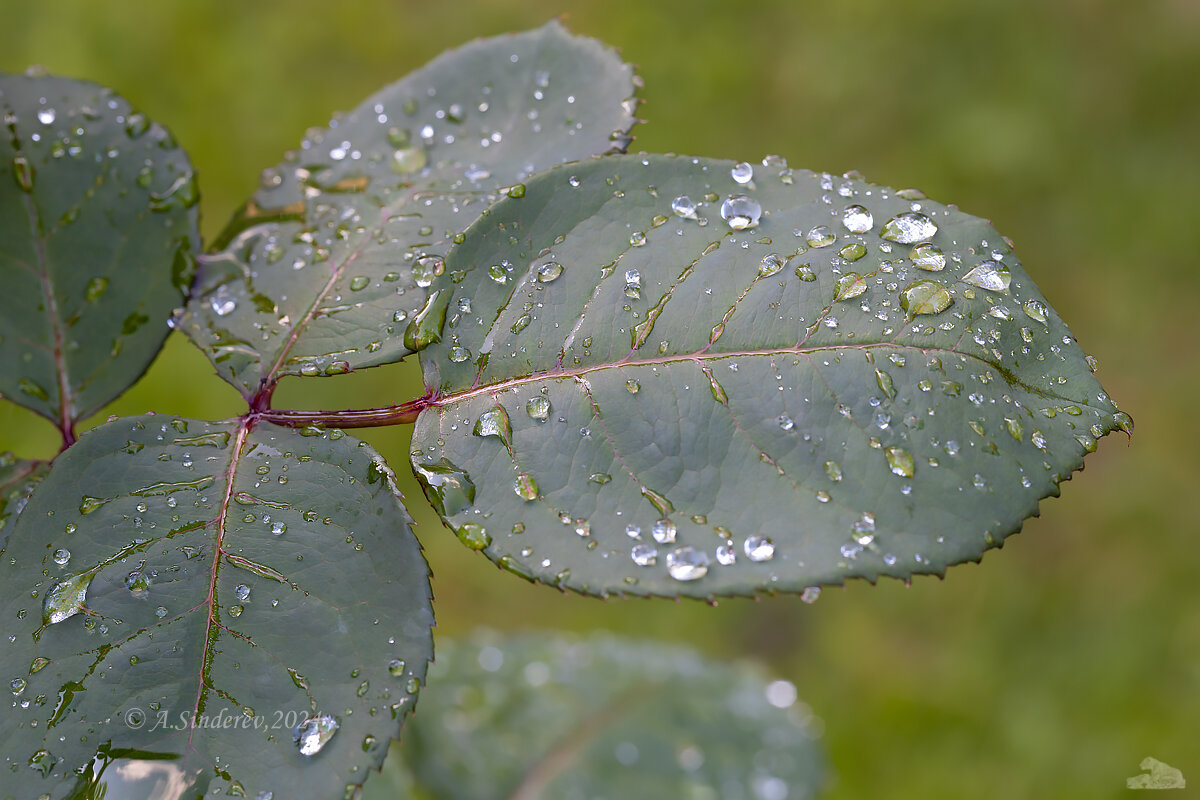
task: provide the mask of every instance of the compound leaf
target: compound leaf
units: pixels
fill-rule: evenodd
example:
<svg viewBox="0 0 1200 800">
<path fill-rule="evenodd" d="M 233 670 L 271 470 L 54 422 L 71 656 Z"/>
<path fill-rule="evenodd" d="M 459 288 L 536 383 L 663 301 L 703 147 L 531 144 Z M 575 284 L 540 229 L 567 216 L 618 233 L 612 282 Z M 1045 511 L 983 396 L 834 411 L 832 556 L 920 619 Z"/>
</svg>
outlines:
<svg viewBox="0 0 1200 800">
<path fill-rule="evenodd" d="M 132 792 L 138 777 L 200 792 L 222 790 L 242 796 L 339 797 L 379 764 L 413 703 L 432 653 L 429 574 L 386 463 L 365 444 L 333 432 L 313 437 L 265 424 L 212 423 L 150 415 L 113 421 L 88 433 L 58 458 L 13 528 L 0 572 L 9 643 L 0 653 L 0 672 L 12 683 L 13 707 L 0 723 L 0 749 L 10 767 L 4 786 L 19 796 L 63 797 L 74 791 Z"/>
<path fill-rule="evenodd" d="M 425 287 L 444 270 L 444 256 L 452 238 L 503 192 L 519 194 L 528 175 L 558 163 L 625 147 L 633 122 L 633 72 L 614 52 L 593 40 L 571 36 L 555 21 L 535 31 L 477 41 L 448 53 L 375 95 L 324 130 L 313 130 L 282 164 L 263 172 L 260 189 L 229 225 L 215 254 L 202 258 L 197 293 L 187 310 L 183 329 L 214 361 L 219 373 L 249 396 L 286 375 L 329 375 L 400 360 L 424 344 L 413 327 L 426 298 Z"/>
<path fill-rule="evenodd" d="M 660 798 L 707 797 L 805 798 L 814 796 L 822 784 L 824 767 L 807 708 L 796 700 L 796 687 L 787 681 L 766 681 L 758 670 L 746 664 L 729 665 L 708 661 L 692 650 L 599 635 L 578 640 L 542 635 L 515 636 L 478 635 L 460 643 L 440 641 L 432 685 L 400 751 L 418 786 L 431 796 L 477 800 L 567 797 Z"/>
<path fill-rule="evenodd" d="M 420 354 L 433 400 L 416 422 L 413 467 L 449 526 L 467 543 L 518 574 L 582 592 L 699 596 L 795 591 L 856 577 L 937 573 L 997 545 L 1077 468 L 1101 435 L 1132 424 L 1107 397 L 1065 323 L 1053 312 L 1000 235 L 987 222 L 905 191 L 791 169 L 773 157 L 762 167 L 669 156 L 627 156 L 562 166 L 529 182 L 523 198 L 503 200 L 475 224 L 449 258 L 448 269 L 466 276 L 434 287 L 452 296 L 441 341 Z"/>
<path fill-rule="evenodd" d="M 70 439 L 76 422 L 101 408 L 131 385 L 145 370 L 168 334 L 167 320 L 191 282 L 199 239 L 197 227 L 197 190 L 191 163 L 167 130 L 132 109 L 125 99 L 93 83 L 47 76 L 0 75 L 0 101 L 7 128 L 0 140 L 0 273 L 6 290 L 0 300 L 0 334 L 10 363 L 0 373 L 0 393 L 54 422 Z"/>
</svg>

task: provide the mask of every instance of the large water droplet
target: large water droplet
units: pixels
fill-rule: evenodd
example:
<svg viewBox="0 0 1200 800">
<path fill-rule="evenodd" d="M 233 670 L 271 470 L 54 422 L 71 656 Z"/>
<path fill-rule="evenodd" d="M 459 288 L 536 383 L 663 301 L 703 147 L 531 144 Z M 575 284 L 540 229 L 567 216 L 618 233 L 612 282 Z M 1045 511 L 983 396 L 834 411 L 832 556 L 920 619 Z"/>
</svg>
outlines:
<svg viewBox="0 0 1200 800">
<path fill-rule="evenodd" d="M 734 564 L 737 558 L 736 549 L 732 542 L 726 540 L 721 542 L 716 549 L 715 554 L 717 562 L 721 565 L 726 566 Z"/>
<path fill-rule="evenodd" d="M 515 478 L 513 486 L 514 492 L 518 496 L 527 501 L 531 501 L 536 499 L 539 492 L 539 488 L 535 479 L 530 474 L 522 473 Z"/>
<path fill-rule="evenodd" d="M 687 195 L 682 195 L 675 198 L 672 202 L 672 211 L 677 215 L 686 219 L 695 219 L 697 215 L 696 210 L 696 206 Z"/>
<path fill-rule="evenodd" d="M 484 526 L 477 523 L 469 522 L 461 526 L 456 530 L 456 534 L 459 540 L 468 548 L 476 551 L 484 549 L 491 544 L 492 538 L 487 532 Z"/>
<path fill-rule="evenodd" d="M 511 442 L 512 430 L 511 422 L 506 410 L 503 405 L 496 405 L 480 414 L 473 428 L 473 435 L 483 437 L 496 436 L 507 446 Z"/>
<path fill-rule="evenodd" d="M 475 486 L 465 471 L 444 458 L 435 463 L 423 464 L 414 464 L 414 471 L 426 496 L 443 517 L 452 516 L 471 506 L 475 498 Z"/>
<path fill-rule="evenodd" d="M 549 261 L 539 267 L 537 271 L 537 280 L 542 283 L 548 283 L 553 281 L 563 274 L 563 269 L 562 265 L 554 261 Z"/>
<path fill-rule="evenodd" d="M 841 276 L 836 283 L 836 293 L 835 300 L 840 301 L 856 297 L 864 293 L 867 288 L 867 280 L 857 273 L 853 272 L 848 272 Z"/>
<path fill-rule="evenodd" d="M 666 555 L 667 570 L 671 577 L 680 581 L 690 581 L 700 579 L 706 575 L 709 567 L 709 558 L 706 552 L 689 546 L 685 546 L 672 551 Z"/>
<path fill-rule="evenodd" d="M 306 719 L 297 725 L 293 731 L 293 740 L 302 755 L 309 757 L 317 754 L 333 738 L 340 726 L 338 720 L 330 715 L 324 714 Z"/>
<path fill-rule="evenodd" d="M 48 624 L 57 624 L 79 613 L 83 610 L 87 592 L 95 573 L 89 572 L 69 577 L 53 586 L 46 594 L 43 609 L 43 623 Z"/>
<path fill-rule="evenodd" d="M 675 523 L 667 517 L 656 521 L 651 528 L 651 533 L 654 540 L 662 544 L 675 542 L 677 530 Z"/>
<path fill-rule="evenodd" d="M 953 300 L 945 286 L 935 281 L 929 280 L 919 280 L 908 285 L 900 294 L 900 304 L 903 310 L 913 316 L 925 314 L 930 315 L 940 313 L 950 306 Z"/>
<path fill-rule="evenodd" d="M 809 230 L 806 236 L 806 242 L 810 248 L 819 248 L 831 245 L 836 240 L 836 236 L 827 225 L 818 225 Z"/>
<path fill-rule="evenodd" d="M 866 208 L 860 205 L 852 205 L 844 209 L 842 216 L 842 224 L 849 232 L 859 234 L 868 232 L 873 227 L 873 216 Z"/>
<path fill-rule="evenodd" d="M 656 547 L 647 543 L 635 544 L 631 550 L 631 557 L 634 563 L 639 566 L 650 566 L 656 563 L 658 551 Z"/>
<path fill-rule="evenodd" d="M 443 288 L 430 293 L 420 311 L 413 316 L 404 333 L 404 346 L 415 353 L 432 343 L 440 341 L 449 300 L 450 290 Z"/>
<path fill-rule="evenodd" d="M 778 253 L 770 253 L 761 260 L 758 270 L 759 277 L 768 277 L 777 273 L 782 270 L 786 262 Z"/>
<path fill-rule="evenodd" d="M 738 162 L 731 170 L 731 176 L 736 183 L 741 184 L 747 184 L 753 179 L 753 169 L 752 165 L 746 162 Z"/>
<path fill-rule="evenodd" d="M 209 298 L 209 303 L 210 307 L 215 314 L 219 316 L 225 316 L 233 312 L 237 306 L 237 302 L 226 285 L 222 284 Z"/>
<path fill-rule="evenodd" d="M 885 455 L 890 469 L 893 474 L 903 477 L 911 478 L 914 476 L 915 466 L 914 459 L 908 451 L 899 447 L 889 447 L 885 449 Z"/>
<path fill-rule="evenodd" d="M 1045 323 L 1047 319 L 1047 307 L 1042 302 L 1032 299 L 1027 301 L 1023 305 L 1023 309 L 1027 316 L 1039 322 Z"/>
<path fill-rule="evenodd" d="M 743 549 L 748 559 L 755 562 L 762 562 L 771 560 L 775 554 L 775 547 L 772 541 L 767 537 L 755 534 L 750 536 L 745 540 Z"/>
<path fill-rule="evenodd" d="M 543 422 L 548 419 L 551 408 L 551 403 L 545 396 L 537 395 L 528 400 L 525 405 L 527 414 L 533 419 Z"/>
<path fill-rule="evenodd" d="M 69 561 L 71 557 L 71 554 L 69 550 L 65 548 L 60 548 L 54 551 L 53 558 L 54 562 L 60 566 L 66 565 Z"/>
<path fill-rule="evenodd" d="M 880 236 L 884 239 L 902 244 L 913 244 L 929 239 L 937 233 L 937 225 L 926 215 L 915 212 L 906 212 L 893 217 L 884 224 Z"/>
<path fill-rule="evenodd" d="M 1006 291 L 1009 287 L 1011 280 L 1011 273 L 1007 266 L 999 265 L 991 261 L 981 263 L 972 269 L 961 278 L 963 282 L 989 291 L 998 292 Z"/>
<path fill-rule="evenodd" d="M 942 271 L 946 265 L 946 259 L 942 251 L 932 244 L 926 243 L 917 245 L 911 250 L 909 259 L 917 268 L 928 271 Z"/>
<path fill-rule="evenodd" d="M 745 195 L 737 194 L 729 197 L 723 202 L 720 211 L 722 217 L 732 230 L 742 230 L 758 226 L 762 212 L 762 208 L 758 201 Z"/>
</svg>

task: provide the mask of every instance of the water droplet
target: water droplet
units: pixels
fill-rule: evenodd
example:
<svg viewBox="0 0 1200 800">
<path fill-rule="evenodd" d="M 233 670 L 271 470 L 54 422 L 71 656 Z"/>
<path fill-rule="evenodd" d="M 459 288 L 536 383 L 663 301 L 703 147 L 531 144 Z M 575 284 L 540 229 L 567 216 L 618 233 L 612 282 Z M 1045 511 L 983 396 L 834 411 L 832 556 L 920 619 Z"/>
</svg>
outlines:
<svg viewBox="0 0 1200 800">
<path fill-rule="evenodd" d="M 634 247 L 640 247 L 645 245 L 646 241 L 646 235 L 642 232 L 634 232 L 630 237 L 630 245 Z"/>
<path fill-rule="evenodd" d="M 298 724 L 293 730 L 293 740 L 302 755 L 309 757 L 317 754 L 333 738 L 340 726 L 336 718 L 330 715 L 324 714 L 307 719 Z"/>
<path fill-rule="evenodd" d="M 795 422 L 790 416 L 783 414 L 778 417 L 776 421 L 780 428 L 785 431 L 789 431 L 793 430 L 795 426 Z"/>
<path fill-rule="evenodd" d="M 602 485 L 609 483 L 612 479 L 610 474 L 596 472 L 598 473 L 592 473 L 589 477 L 590 482 Z"/>
<path fill-rule="evenodd" d="M 163 606 L 158 606 L 155 610 L 155 614 L 159 619 L 164 618 L 168 613 L 167 609 Z"/>
<path fill-rule="evenodd" d="M 716 549 L 715 554 L 717 562 L 723 566 L 728 566 L 734 564 L 737 558 L 736 549 L 732 542 L 728 541 L 722 541 Z"/>
<path fill-rule="evenodd" d="M 1113 416 L 1113 420 L 1120 430 L 1131 435 L 1134 430 L 1134 423 L 1131 416 L 1124 412 L 1116 412 Z"/>
<path fill-rule="evenodd" d="M 37 113 L 38 120 L 45 125 L 50 125 L 56 120 L 56 113 L 54 109 L 50 108 L 39 109 Z"/>
<path fill-rule="evenodd" d="M 1039 322 L 1045 323 L 1047 319 L 1047 307 L 1042 302 L 1032 299 L 1027 301 L 1023 305 L 1023 309 L 1027 316 Z"/>
<path fill-rule="evenodd" d="M 248 600 L 252 591 L 249 586 L 245 584 L 238 584 L 234 590 L 236 598 L 240 601 L 244 602 Z"/>
<path fill-rule="evenodd" d="M 42 749 L 35 752 L 28 760 L 28 765 L 40 774 L 43 779 L 49 776 L 56 762 L 55 757 L 48 750 Z"/>
<path fill-rule="evenodd" d="M 414 464 L 414 471 L 426 496 L 443 517 L 452 516 L 469 507 L 475 502 L 475 487 L 467 473 L 443 457 L 437 462 L 425 464 Z"/>
<path fill-rule="evenodd" d="M 108 286 L 108 278 L 100 276 L 93 278 L 89 281 L 85 290 L 85 300 L 89 302 L 96 302 L 103 296 Z"/>
<path fill-rule="evenodd" d="M 430 293 L 421 309 L 410 321 L 404 333 L 404 345 L 411 351 L 416 352 L 435 342 L 441 341 L 441 335 L 444 326 L 450 291 L 444 288 Z"/>
<path fill-rule="evenodd" d="M 802 264 L 796 268 L 795 273 L 800 280 L 806 282 L 811 282 L 816 280 L 816 275 L 809 264 Z"/>
<path fill-rule="evenodd" d="M 650 566 L 656 563 L 658 552 L 656 547 L 647 543 L 635 544 L 631 550 L 631 557 L 635 564 L 639 566 Z"/>
<path fill-rule="evenodd" d="M 696 210 L 696 206 L 687 195 L 682 195 L 675 198 L 672 202 L 672 211 L 677 215 L 686 219 L 695 219 L 697 215 Z"/>
<path fill-rule="evenodd" d="M 875 521 L 874 515 L 870 512 L 864 512 L 858 521 L 853 524 L 854 540 L 860 545 L 865 547 L 874 541 Z"/>
<path fill-rule="evenodd" d="M 634 379 L 629 379 L 625 382 L 625 386 L 628 392 L 632 395 L 636 395 L 640 390 L 640 383 Z"/>
<path fill-rule="evenodd" d="M 811 586 L 805 588 L 802 592 L 800 598 L 803 602 L 810 604 L 815 603 L 819 598 L 821 591 L 820 587 Z"/>
<path fill-rule="evenodd" d="M 237 302 L 226 285 L 221 284 L 209 299 L 209 303 L 210 307 L 215 314 L 219 316 L 225 316 L 233 312 L 237 306 Z"/>
<path fill-rule="evenodd" d="M 24 690 L 27 684 L 27 682 L 22 678 L 18 678 L 10 680 L 10 685 L 11 693 L 15 696 L 21 694 Z"/>
<path fill-rule="evenodd" d="M 236 618 L 242 614 L 244 610 L 243 606 L 235 604 L 229 607 L 228 612 L 231 617 Z"/>
<path fill-rule="evenodd" d="M 370 277 L 360 275 L 352 278 L 349 284 L 351 291 L 360 291 L 370 285 Z"/>
<path fill-rule="evenodd" d="M 962 277 L 961 281 L 986 290 L 996 292 L 1006 291 L 1009 287 L 1011 280 L 1011 274 L 1008 267 L 988 260 L 976 266 Z"/>
<path fill-rule="evenodd" d="M 853 272 L 848 272 L 840 277 L 836 283 L 836 295 L 835 300 L 840 301 L 856 297 L 864 293 L 867 288 L 867 283 L 865 278 L 858 274 Z"/>
<path fill-rule="evenodd" d="M 271 524 L 271 530 L 272 534 L 277 535 L 281 535 L 286 532 L 287 528 L 286 524 L 280 521 L 276 521 Z"/>
<path fill-rule="evenodd" d="M 859 234 L 868 232 L 873 227 L 873 216 L 866 208 L 860 205 L 852 205 L 844 209 L 842 216 L 842 224 L 849 232 Z"/>
<path fill-rule="evenodd" d="M 53 558 L 54 562 L 60 566 L 66 565 L 69 561 L 71 557 L 71 554 L 69 550 L 64 548 L 60 548 L 54 551 Z"/>
<path fill-rule="evenodd" d="M 484 549 L 491 544 L 492 540 L 491 536 L 486 531 L 485 527 L 477 523 L 468 522 L 456 529 L 456 534 L 459 540 L 468 548 L 476 551 Z"/>
<path fill-rule="evenodd" d="M 388 663 L 388 670 L 391 675 L 395 677 L 401 677 L 405 674 L 406 662 L 402 659 L 397 659 L 391 659 Z"/>
<path fill-rule="evenodd" d="M 938 231 L 937 225 L 926 215 L 915 212 L 904 212 L 892 218 L 885 223 L 880 234 L 881 238 L 901 244 L 914 244 L 932 238 Z"/>
<path fill-rule="evenodd" d="M 890 374 L 884 371 L 875 369 L 877 383 L 881 391 L 890 399 L 896 398 L 896 391 L 893 380 Z"/>
<path fill-rule="evenodd" d="M 538 395 L 529 399 L 525 405 L 527 414 L 533 419 L 544 422 L 548 419 L 551 408 L 551 403 L 546 397 Z"/>
<path fill-rule="evenodd" d="M 900 304 L 903 310 L 913 316 L 924 314 L 932 315 L 942 312 L 952 304 L 953 300 L 945 286 L 935 281 L 929 280 L 919 280 L 908 285 L 900 294 Z"/>
<path fill-rule="evenodd" d="M 520 473 L 514 481 L 513 488 L 516 495 L 527 501 L 531 501 L 536 499 L 539 492 L 539 488 L 535 479 L 531 475 L 524 473 Z"/>
<path fill-rule="evenodd" d="M 839 251 L 839 256 L 844 260 L 848 262 L 856 261 L 862 258 L 866 253 L 866 247 L 860 242 L 851 242 L 842 247 Z"/>
<path fill-rule="evenodd" d="M 757 534 L 749 536 L 745 541 L 743 549 L 748 559 L 755 562 L 763 562 L 771 560 L 775 554 L 775 547 L 773 543 L 769 538 Z"/>
<path fill-rule="evenodd" d="M 454 346 L 449 349 L 448 358 L 451 362 L 458 363 L 464 362 L 470 359 L 471 353 L 469 349 L 458 346 Z"/>
<path fill-rule="evenodd" d="M 946 259 L 942 251 L 931 243 L 917 244 L 911 251 L 909 258 L 916 268 L 928 271 L 941 271 L 946 266 Z"/>
<path fill-rule="evenodd" d="M 563 274 L 563 269 L 562 265 L 554 261 L 550 261 L 540 266 L 537 271 L 537 280 L 542 283 L 548 283 L 553 281 Z"/>
<path fill-rule="evenodd" d="M 752 165 L 746 162 L 738 162 L 731 170 L 731 176 L 736 183 L 745 185 L 753 179 L 753 169 Z"/>
<path fill-rule="evenodd" d="M 723 202 L 720 211 L 722 217 L 732 230 L 741 230 L 753 228 L 758 225 L 762 212 L 761 206 L 758 201 L 745 195 L 737 194 L 729 197 Z"/>
<path fill-rule="evenodd" d="M 654 540 L 661 544 L 671 543 L 676 540 L 677 529 L 675 523 L 668 518 L 664 518 L 656 521 L 651 528 L 651 533 Z"/>
<path fill-rule="evenodd" d="M 885 449 L 885 455 L 890 469 L 893 474 L 903 477 L 912 478 L 914 475 L 915 466 L 914 459 L 908 451 L 899 447 L 889 447 Z"/>
<path fill-rule="evenodd" d="M 836 241 L 836 236 L 827 225 L 818 225 L 809 230 L 806 236 L 806 241 L 809 247 L 814 248 L 819 248 L 831 245 Z"/>
<path fill-rule="evenodd" d="M 671 577 L 680 581 L 688 581 L 700 579 L 708 573 L 709 559 L 707 553 L 689 546 L 685 546 L 672 551 L 666 555 L 667 570 Z"/>
<path fill-rule="evenodd" d="M 53 586 L 46 594 L 43 607 L 43 623 L 48 624 L 57 624 L 79 613 L 83 610 L 87 592 L 95 573 L 88 572 L 69 577 Z"/>
<path fill-rule="evenodd" d="M 507 196 L 511 198 L 518 199 L 525 196 L 526 188 L 524 184 L 517 184 L 508 189 Z"/>
<path fill-rule="evenodd" d="M 425 168 L 428 163 L 428 153 L 421 145 L 396 149 L 393 154 L 390 164 L 392 170 L 398 174 L 405 174 L 419 171 Z"/>
<path fill-rule="evenodd" d="M 770 253 L 761 260 L 758 270 L 759 277 L 767 277 L 776 274 L 782 270 L 786 262 L 781 256 L 775 253 Z"/>
<path fill-rule="evenodd" d="M 824 461 L 824 470 L 828 478 L 834 482 L 840 482 L 843 478 L 843 473 L 839 464 L 835 461 L 831 460 Z"/>
</svg>

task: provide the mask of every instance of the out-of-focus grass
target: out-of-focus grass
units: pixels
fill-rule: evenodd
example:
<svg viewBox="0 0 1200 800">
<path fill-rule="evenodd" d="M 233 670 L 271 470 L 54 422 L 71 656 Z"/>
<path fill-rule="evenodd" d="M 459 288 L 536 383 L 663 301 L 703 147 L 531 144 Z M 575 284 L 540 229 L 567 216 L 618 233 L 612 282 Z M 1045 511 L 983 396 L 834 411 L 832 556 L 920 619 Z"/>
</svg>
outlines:
<svg viewBox="0 0 1200 800">
<path fill-rule="evenodd" d="M 533 27 L 566 10 L 568 27 L 618 46 L 646 79 L 636 148 L 758 160 L 765 153 L 782 153 L 793 166 L 835 171 L 858 169 L 874 182 L 917 187 L 994 221 L 1015 243 L 1027 268 L 1100 366 L 1099 378 L 1139 425 L 1131 444 L 1112 436 L 1022 534 L 982 563 L 952 569 L 946 579 L 829 589 L 813 607 L 789 597 L 708 607 L 692 603 L 584 600 L 525 584 L 465 550 L 428 513 L 414 481 L 404 481 L 435 576 L 439 632 L 457 634 L 474 626 L 600 628 L 691 643 L 715 655 L 760 657 L 793 681 L 823 720 L 836 778 L 829 797 L 1101 798 L 1118 796 L 1144 756 L 1153 755 L 1200 781 L 1200 581 L 1199 527 L 1192 502 L 1198 462 L 1200 239 L 1196 233 L 1200 168 L 1200 6 L 1191 0 L 906 2 L 883 0 L 552 4 L 543 0 L 419 2 L 96 3 L 79 0 L 9 7 L 0 30 L 0 68 L 17 71 L 30 63 L 111 85 L 176 134 L 199 170 L 206 236 L 211 236 L 300 133 L 448 48 L 474 37 Z M 144 381 L 103 414 L 150 410 L 212 418 L 238 413 L 238 398 L 187 343 L 174 336 Z M 284 382 L 279 404 L 353 407 L 406 400 L 421 392 L 416 366 L 402 365 L 331 379 Z M 55 449 L 53 432 L 26 413 L 2 407 L 0 448 L 43 457 Z M 405 478 L 408 430 L 368 432 Z"/>
</svg>

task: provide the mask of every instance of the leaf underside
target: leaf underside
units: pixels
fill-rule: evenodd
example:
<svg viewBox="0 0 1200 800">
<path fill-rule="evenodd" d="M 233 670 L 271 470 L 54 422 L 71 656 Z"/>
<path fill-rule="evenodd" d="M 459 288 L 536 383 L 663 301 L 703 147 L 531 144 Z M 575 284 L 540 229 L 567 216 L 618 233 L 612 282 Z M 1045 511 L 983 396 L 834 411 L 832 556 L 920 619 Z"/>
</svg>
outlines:
<svg viewBox="0 0 1200 800">
<path fill-rule="evenodd" d="M 275 797 L 338 797 L 377 768 L 412 704 L 432 654 L 429 573 L 386 464 L 366 444 L 335 434 L 308 437 L 263 423 L 250 430 L 239 421 L 216 424 L 153 415 L 116 420 L 90 432 L 58 458 L 14 527 L 0 572 L 0 583 L 13 589 L 3 611 L 11 641 L 0 653 L 0 673 L 13 683 L 13 708 L 0 722 L 0 748 L 6 764 L 5 786 L 22 796 L 62 797 L 92 781 L 120 794 L 141 779 L 196 791 L 223 790 L 252 797 L 271 791 Z M 333 737 L 307 755 L 297 747 L 295 726 L 307 718 L 321 720 Z"/>
<path fill-rule="evenodd" d="M 195 179 L 189 160 L 166 130 L 133 110 L 122 97 L 93 83 L 61 78 L 0 75 L 0 103 L 6 118 L 5 136 L 0 137 L 0 272 L 6 290 L 0 298 L 0 333 L 11 365 L 0 373 L 0 393 L 58 424 L 65 431 L 118 396 L 144 372 L 168 333 L 167 321 L 192 279 L 198 239 Z"/>
<path fill-rule="evenodd" d="M 1066 325 L 1048 305 L 1003 238 L 986 222 L 909 192 L 797 170 L 769 157 L 745 185 L 733 179 L 733 163 L 666 156 L 625 156 L 563 166 L 530 181 L 523 198 L 504 200 L 474 225 L 449 257 L 447 270 L 466 274 L 458 285 L 444 279 L 432 288 L 452 292 L 443 339 L 420 354 L 436 402 L 417 421 L 412 448 L 413 467 L 447 523 L 463 540 L 521 576 L 586 593 L 709 597 L 796 590 L 853 578 L 938 573 L 1000 544 L 1076 469 L 1101 435 L 1132 424 L 1106 396 Z"/>
<path fill-rule="evenodd" d="M 451 238 L 505 191 L 511 191 L 533 173 L 553 165 L 626 147 L 634 121 L 633 72 L 612 50 L 593 40 L 571 36 L 556 21 L 531 32 L 476 41 L 444 55 L 375 95 L 325 129 L 315 130 L 279 166 L 263 171 L 260 188 L 219 240 L 219 251 L 201 259 L 197 291 L 185 314 L 183 329 L 214 362 L 219 374 L 249 396 L 285 375 L 330 375 L 400 360 L 420 346 L 412 340 L 430 281 L 442 271 Z"/>
<path fill-rule="evenodd" d="M 822 784 L 823 759 L 809 724 L 811 718 L 790 683 L 765 681 L 751 666 L 713 663 L 685 648 L 648 644 L 601 634 L 577 641 L 542 635 L 510 637 L 479 635 L 461 643 L 439 641 L 438 660 L 432 671 L 433 683 L 400 751 L 417 784 L 432 797 L 478 800 L 568 797 L 656 798 L 709 797 L 812 797 Z"/>
</svg>

